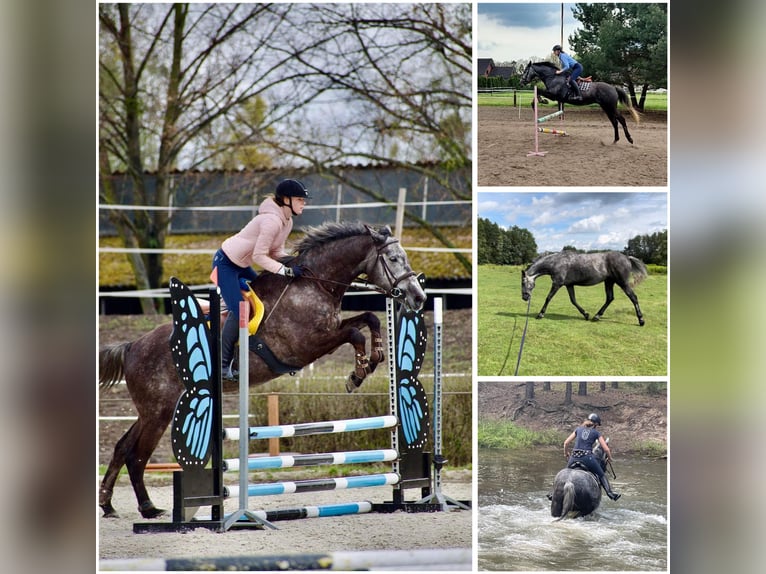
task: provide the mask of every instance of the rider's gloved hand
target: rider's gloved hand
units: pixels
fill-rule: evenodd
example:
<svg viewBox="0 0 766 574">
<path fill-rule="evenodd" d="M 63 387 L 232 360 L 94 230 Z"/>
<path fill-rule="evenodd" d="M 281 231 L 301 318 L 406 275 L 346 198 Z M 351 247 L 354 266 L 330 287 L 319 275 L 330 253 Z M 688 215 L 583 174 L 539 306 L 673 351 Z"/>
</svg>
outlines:
<svg viewBox="0 0 766 574">
<path fill-rule="evenodd" d="M 299 265 L 291 266 L 290 267 L 286 266 L 284 267 L 285 275 L 291 277 L 297 278 L 302 276 L 304 271 L 303 267 Z"/>
</svg>

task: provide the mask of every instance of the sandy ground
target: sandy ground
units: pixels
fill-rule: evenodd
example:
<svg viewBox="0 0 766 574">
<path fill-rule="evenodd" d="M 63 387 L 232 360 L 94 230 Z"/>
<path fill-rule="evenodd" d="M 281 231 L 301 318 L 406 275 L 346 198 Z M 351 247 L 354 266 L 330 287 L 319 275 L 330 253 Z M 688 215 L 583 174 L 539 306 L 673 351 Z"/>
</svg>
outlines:
<svg viewBox="0 0 766 574">
<path fill-rule="evenodd" d="M 114 504 L 120 514 L 120 519 L 99 519 L 99 559 L 222 557 L 258 555 L 262 556 L 350 551 L 409 549 L 472 548 L 472 512 L 463 510 L 429 513 L 416 513 L 366 514 L 275 522 L 279 530 L 235 530 L 224 533 L 215 533 L 202 528 L 184 533 L 133 534 L 133 522 L 146 522 L 138 513 L 133 493 L 123 476 L 114 494 Z M 282 509 L 308 505 L 363 501 L 384 502 L 391 499 L 391 486 L 251 498 L 251 509 Z M 457 500 L 471 500 L 470 470 L 443 473 L 443 494 Z M 168 509 L 172 508 L 172 486 L 148 486 L 157 506 Z M 236 510 L 237 500 L 226 502 L 226 512 Z M 407 491 L 407 500 L 419 495 L 419 489 Z"/>
<path fill-rule="evenodd" d="M 481 106 L 478 112 L 478 186 L 667 186 L 667 116 L 663 113 L 643 113 L 638 126 L 628 112 L 621 108 L 635 144 L 627 142 L 620 126 L 620 142 L 613 144 L 613 129 L 606 115 L 599 109 L 565 107 L 564 121 L 555 118 L 547 122 L 544 126 L 567 131 L 567 137 L 539 133 L 539 150 L 548 152 L 544 157 L 527 157 L 527 153 L 534 150 L 533 111 L 529 109 Z M 546 109 L 541 115 L 555 111 Z"/>
</svg>

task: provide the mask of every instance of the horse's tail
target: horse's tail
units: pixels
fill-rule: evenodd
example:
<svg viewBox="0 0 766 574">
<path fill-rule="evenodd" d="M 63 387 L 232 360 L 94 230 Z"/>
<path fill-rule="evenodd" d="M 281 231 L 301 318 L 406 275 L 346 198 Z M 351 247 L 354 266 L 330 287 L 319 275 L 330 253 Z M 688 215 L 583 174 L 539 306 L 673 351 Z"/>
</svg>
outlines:
<svg viewBox="0 0 766 574">
<path fill-rule="evenodd" d="M 106 390 L 119 382 L 124 378 L 124 373 L 125 357 L 132 343 L 128 342 L 117 345 L 113 345 L 102 348 L 99 352 L 99 387 Z"/>
<path fill-rule="evenodd" d="M 570 511 L 574 510 L 575 490 L 574 484 L 568 479 L 563 488 L 563 499 L 561 512 L 560 516 L 555 521 L 560 521 L 568 515 Z"/>
<path fill-rule="evenodd" d="M 639 284 L 648 276 L 648 272 L 646 267 L 644 263 L 640 260 L 632 256 L 628 256 L 631 264 L 631 271 L 632 277 L 631 282 L 631 286 L 635 286 Z"/>
<path fill-rule="evenodd" d="M 617 92 L 620 103 L 626 106 L 637 124 L 641 123 L 640 122 L 640 118 L 638 113 L 633 107 L 629 96 L 623 89 L 619 87 L 615 87 Z"/>
</svg>

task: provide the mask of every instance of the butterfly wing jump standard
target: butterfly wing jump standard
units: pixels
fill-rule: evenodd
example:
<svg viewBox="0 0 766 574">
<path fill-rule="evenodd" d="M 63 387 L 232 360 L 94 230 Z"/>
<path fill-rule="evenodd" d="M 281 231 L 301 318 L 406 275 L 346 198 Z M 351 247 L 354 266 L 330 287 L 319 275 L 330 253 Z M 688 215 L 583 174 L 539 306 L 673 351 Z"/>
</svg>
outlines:
<svg viewBox="0 0 766 574">
<path fill-rule="evenodd" d="M 404 500 L 404 490 L 410 488 L 420 488 L 424 497 L 430 494 L 431 486 L 431 453 L 423 451 L 430 433 L 431 425 L 428 399 L 424 388 L 418 377 L 424 358 L 427 345 L 427 332 L 422 311 L 411 311 L 389 300 L 388 304 L 389 324 L 394 326 L 394 332 L 389 335 L 389 351 L 395 358 L 391 376 L 395 378 L 397 391 L 393 407 L 399 419 L 399 432 L 395 433 L 396 448 L 401 456 L 394 466 L 401 477 L 401 482 L 394 488 L 394 499 L 392 508 L 407 508 L 411 510 L 432 510 L 427 505 L 407 504 Z"/>
<path fill-rule="evenodd" d="M 183 471 L 174 473 L 177 497 L 174 507 L 174 521 L 189 519 L 199 506 L 188 506 L 183 501 L 189 495 L 201 492 L 212 494 L 207 502 L 211 507 L 213 521 L 221 520 L 223 510 L 222 470 L 219 463 L 221 438 L 220 380 L 212 380 L 220 377 L 220 372 L 213 367 L 220 364 L 218 345 L 212 344 L 220 326 L 214 321 L 212 334 L 196 297 L 184 283 L 173 277 L 169 285 L 172 306 L 173 328 L 169 341 L 173 362 L 185 389 L 177 403 L 171 429 L 171 440 L 173 452 Z M 218 317 L 218 298 L 212 295 L 210 317 Z M 213 463 L 210 468 L 206 468 L 212 457 Z"/>
</svg>

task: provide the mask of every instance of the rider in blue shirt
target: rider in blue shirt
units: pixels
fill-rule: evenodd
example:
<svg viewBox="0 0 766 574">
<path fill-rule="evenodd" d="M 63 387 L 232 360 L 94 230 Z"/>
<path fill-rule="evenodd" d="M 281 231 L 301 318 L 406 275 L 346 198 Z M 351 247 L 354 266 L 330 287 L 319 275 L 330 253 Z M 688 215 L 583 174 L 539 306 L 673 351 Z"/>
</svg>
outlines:
<svg viewBox="0 0 766 574">
<path fill-rule="evenodd" d="M 591 413 L 583 424 L 575 429 L 564 442 L 564 453 L 568 460 L 570 468 L 573 462 L 579 462 L 597 476 L 607 495 L 611 499 L 615 501 L 620 498 L 621 494 L 613 492 L 600 462 L 595 459 L 592 449 L 597 440 L 607 456 L 607 461 L 611 459 L 611 453 L 607 443 L 596 427 L 601 425 L 601 420 L 598 414 Z M 570 457 L 567 447 L 573 441 L 575 441 L 573 450 Z"/>
<path fill-rule="evenodd" d="M 570 99 L 577 100 L 582 100 L 582 96 L 576 80 L 580 76 L 583 71 L 582 65 L 569 55 L 562 51 L 561 46 L 557 44 L 553 48 L 554 54 L 558 57 L 561 62 L 562 68 L 556 71 L 556 75 L 570 71 L 569 83 L 572 87 L 574 91 L 574 96 Z"/>
</svg>

